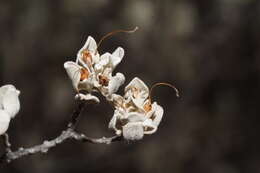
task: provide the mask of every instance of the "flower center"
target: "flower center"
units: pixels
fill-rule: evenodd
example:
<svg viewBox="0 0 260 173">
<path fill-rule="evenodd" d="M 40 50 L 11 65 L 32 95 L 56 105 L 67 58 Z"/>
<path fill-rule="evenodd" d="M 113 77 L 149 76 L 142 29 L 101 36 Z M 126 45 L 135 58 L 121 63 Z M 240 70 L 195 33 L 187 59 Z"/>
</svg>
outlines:
<svg viewBox="0 0 260 173">
<path fill-rule="evenodd" d="M 99 83 L 103 86 L 108 86 L 109 81 L 108 77 L 107 77 L 103 75 L 99 75 Z"/>
<path fill-rule="evenodd" d="M 82 54 L 82 59 L 86 64 L 90 65 L 92 62 L 92 57 L 91 53 L 87 50 L 85 50 L 87 49 L 83 50 L 81 54 Z"/>
<path fill-rule="evenodd" d="M 149 112 L 152 108 L 151 102 L 149 101 L 146 103 L 145 103 L 143 107 L 146 112 Z"/>
<path fill-rule="evenodd" d="M 80 81 L 84 81 L 83 80 L 88 78 L 89 76 L 89 71 L 87 69 L 83 68 L 80 70 L 81 76 L 80 77 Z"/>
</svg>

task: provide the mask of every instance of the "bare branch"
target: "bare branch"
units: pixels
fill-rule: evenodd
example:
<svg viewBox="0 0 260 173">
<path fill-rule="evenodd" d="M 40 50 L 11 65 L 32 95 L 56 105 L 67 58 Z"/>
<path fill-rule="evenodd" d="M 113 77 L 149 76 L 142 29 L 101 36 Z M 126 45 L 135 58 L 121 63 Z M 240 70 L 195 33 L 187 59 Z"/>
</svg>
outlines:
<svg viewBox="0 0 260 173">
<path fill-rule="evenodd" d="M 71 119 L 68 124 L 66 130 L 62 131 L 60 135 L 54 139 L 52 140 L 47 140 L 42 143 L 42 144 L 27 148 L 20 148 L 16 151 L 12 151 L 11 148 L 10 142 L 9 141 L 7 133 L 3 136 L 6 149 L 6 153 L 3 154 L 0 158 L 0 163 L 8 163 L 12 161 L 20 158 L 24 156 L 30 155 L 38 153 L 47 153 L 49 149 L 56 147 L 58 145 L 63 143 L 68 140 L 73 140 L 83 142 L 87 142 L 97 144 L 109 144 L 115 141 L 119 141 L 122 140 L 121 136 L 114 136 L 106 138 L 107 137 L 97 138 L 92 138 L 88 137 L 81 133 L 76 132 L 75 129 L 80 117 L 81 112 L 83 111 L 84 107 L 87 104 L 84 102 L 79 102 L 79 103 L 73 113 Z"/>
<path fill-rule="evenodd" d="M 80 117 L 81 113 L 83 110 L 86 104 L 87 103 L 83 101 L 79 101 L 79 103 L 78 103 L 76 108 L 72 114 L 71 118 L 67 126 L 67 127 L 71 129 L 75 129 Z"/>
</svg>

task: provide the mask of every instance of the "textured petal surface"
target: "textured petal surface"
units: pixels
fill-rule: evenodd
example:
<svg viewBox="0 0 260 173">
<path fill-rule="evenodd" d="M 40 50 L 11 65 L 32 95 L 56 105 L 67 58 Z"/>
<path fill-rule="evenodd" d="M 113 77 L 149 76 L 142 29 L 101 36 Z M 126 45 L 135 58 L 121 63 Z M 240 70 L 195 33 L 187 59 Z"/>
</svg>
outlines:
<svg viewBox="0 0 260 173">
<path fill-rule="evenodd" d="M 66 62 L 64 63 L 64 67 L 66 71 L 72 82 L 73 87 L 77 90 L 78 90 L 78 85 L 80 81 L 80 75 L 81 77 L 80 71 L 80 67 L 75 63 L 71 61 Z"/>
<path fill-rule="evenodd" d="M 11 119 L 9 114 L 5 111 L 4 110 L 0 110 L 0 135 L 4 134 L 7 130 L 9 126 L 10 120 Z"/>
<path fill-rule="evenodd" d="M 95 66 L 95 70 L 98 72 L 102 71 L 105 66 L 109 63 L 109 61 L 111 54 L 110 53 L 106 53 L 102 55 L 101 54 L 100 60 Z"/>
<path fill-rule="evenodd" d="M 111 62 L 114 69 L 120 62 L 121 62 L 123 57 L 124 57 L 124 49 L 120 47 L 118 47 L 112 54 L 111 58 Z"/>
<path fill-rule="evenodd" d="M 109 123 L 109 128 L 115 130 L 115 131 L 117 135 L 121 135 L 122 131 L 121 129 L 123 128 L 119 126 L 118 128 L 117 125 L 119 123 L 121 115 L 119 111 L 117 109 L 116 111 L 115 109 L 114 114 L 112 118 Z"/>
<path fill-rule="evenodd" d="M 92 52 L 96 51 L 97 47 L 96 41 L 95 41 L 93 37 L 89 36 L 88 37 L 84 45 L 79 51 L 77 55 L 79 57 L 80 57 L 83 50 L 88 50 Z"/>
<path fill-rule="evenodd" d="M 149 90 L 145 83 L 141 80 L 139 78 L 135 77 L 126 87 L 125 89 L 126 95 L 124 95 L 128 97 L 130 96 L 132 100 L 137 107 L 142 108 L 143 105 L 146 99 L 148 98 L 149 94 Z"/>
<path fill-rule="evenodd" d="M 144 128 L 145 126 L 144 134 L 152 134 L 156 132 L 157 128 L 156 124 L 155 126 L 152 120 L 150 119 L 145 120 L 143 123 Z"/>
<path fill-rule="evenodd" d="M 154 109 L 154 116 L 153 123 L 155 126 L 159 126 L 160 123 L 162 119 L 164 111 L 162 107 L 155 102 L 154 104 L 153 102 L 152 109 Z"/>
<path fill-rule="evenodd" d="M 125 76 L 121 73 L 117 73 L 114 77 L 113 76 L 109 82 L 108 87 L 108 94 L 111 95 L 117 92 L 120 86 L 124 84 L 125 80 Z"/>
<path fill-rule="evenodd" d="M 123 127 L 123 137 L 127 140 L 141 140 L 143 138 L 144 134 L 143 127 L 141 123 L 129 123 L 124 126 Z"/>
<path fill-rule="evenodd" d="M 16 89 L 13 85 L 6 85 L 2 87 L 1 86 L 3 94 L 1 94 L 2 109 L 6 111 L 10 116 L 12 118 L 14 118 L 17 113 L 18 113 L 20 109 L 20 105 L 19 98 L 20 91 Z"/>
<path fill-rule="evenodd" d="M 131 122 L 141 122 L 145 121 L 145 116 L 142 114 L 136 112 L 132 112 L 128 114 L 127 117 L 128 121 Z"/>
</svg>

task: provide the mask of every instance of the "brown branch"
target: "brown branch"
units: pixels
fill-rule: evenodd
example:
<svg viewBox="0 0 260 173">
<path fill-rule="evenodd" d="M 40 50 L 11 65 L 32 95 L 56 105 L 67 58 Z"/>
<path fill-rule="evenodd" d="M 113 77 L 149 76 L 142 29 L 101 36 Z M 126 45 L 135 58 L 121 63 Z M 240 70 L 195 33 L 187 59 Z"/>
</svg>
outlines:
<svg viewBox="0 0 260 173">
<path fill-rule="evenodd" d="M 73 140 L 83 142 L 87 142 L 97 144 L 110 144 L 111 142 L 118 141 L 122 140 L 121 136 L 116 136 L 105 138 L 107 137 L 97 138 L 92 138 L 88 137 L 81 133 L 76 132 L 75 130 L 76 126 L 79 121 L 80 115 L 84 108 L 86 104 L 86 103 L 81 101 L 77 106 L 72 115 L 71 119 L 68 124 L 66 130 L 62 131 L 62 133 L 57 137 L 55 139 L 49 140 L 44 141 L 42 144 L 33 146 L 28 148 L 20 148 L 16 151 L 12 151 L 11 148 L 10 142 L 9 141 L 7 133 L 3 136 L 6 149 L 6 151 L 0 158 L 0 163 L 8 163 L 12 161 L 20 158 L 24 156 L 30 155 L 38 153 L 47 153 L 49 149 L 50 149 L 57 146 L 58 145 L 63 143 L 68 140 Z"/>
</svg>

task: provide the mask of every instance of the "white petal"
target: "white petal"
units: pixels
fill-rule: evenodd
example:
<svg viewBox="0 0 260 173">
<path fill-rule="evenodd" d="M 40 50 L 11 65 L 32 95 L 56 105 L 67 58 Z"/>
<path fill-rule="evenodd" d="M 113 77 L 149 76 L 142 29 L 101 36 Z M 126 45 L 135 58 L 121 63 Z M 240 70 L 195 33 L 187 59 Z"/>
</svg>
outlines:
<svg viewBox="0 0 260 173">
<path fill-rule="evenodd" d="M 116 125 L 118 117 L 118 113 L 116 109 L 114 112 L 114 114 L 112 118 L 109 123 L 109 126 L 107 126 L 111 129 L 115 129 L 116 131 Z"/>
<path fill-rule="evenodd" d="M 154 104 L 153 102 L 152 109 L 154 109 L 154 115 L 153 124 L 156 126 L 158 126 L 160 123 L 162 119 L 164 111 L 162 107 L 155 102 Z"/>
<path fill-rule="evenodd" d="M 0 109 L 3 109 L 3 99 L 5 94 L 9 87 L 8 86 L 10 85 L 5 85 L 1 87 L 0 88 Z"/>
<path fill-rule="evenodd" d="M 95 41 L 93 37 L 89 36 L 87 40 L 85 45 L 84 45 L 88 50 L 92 51 L 96 51 L 97 47 L 96 41 Z"/>
<path fill-rule="evenodd" d="M 14 118 L 17 113 L 19 112 L 20 108 L 20 104 L 18 96 L 19 96 L 20 92 L 20 91 L 16 89 L 13 85 L 6 85 L 0 88 L 4 88 L 5 92 L 3 96 L 2 97 L 2 106 L 5 111 L 9 114 L 11 118 Z"/>
<path fill-rule="evenodd" d="M 123 128 L 119 126 L 120 130 L 119 128 L 118 130 L 117 123 L 119 123 L 121 115 L 121 114 L 117 109 L 116 111 L 115 109 L 114 114 L 112 118 L 109 123 L 109 128 L 115 130 L 115 131 L 117 135 L 121 135 L 122 131 L 121 129 Z"/>
<path fill-rule="evenodd" d="M 7 130 L 9 126 L 10 120 L 11 119 L 9 114 L 5 111 L 4 110 L 0 110 L 0 135 L 4 134 Z"/>
<path fill-rule="evenodd" d="M 157 130 L 157 126 L 155 125 L 154 124 L 152 120 L 151 119 L 147 119 L 147 120 L 143 122 L 143 126 L 145 127 L 144 130 L 144 134 L 152 134 L 156 132 Z"/>
<path fill-rule="evenodd" d="M 103 75 L 109 78 L 109 80 L 112 76 L 112 73 L 113 69 L 109 67 L 106 67 L 103 72 L 102 75 Z"/>
<path fill-rule="evenodd" d="M 140 93 L 139 92 L 139 97 L 144 98 L 146 99 L 149 95 L 149 89 L 145 83 L 140 79 L 137 77 L 135 77 L 125 88 L 125 92 L 127 92 L 127 91 L 132 89 L 133 88 L 134 88 L 138 89 Z"/>
<path fill-rule="evenodd" d="M 97 45 L 96 42 L 93 37 L 89 36 L 88 37 L 83 47 L 78 51 L 77 56 L 76 63 L 78 63 L 82 57 L 82 53 L 84 49 L 85 50 L 91 51 L 90 52 L 92 55 L 93 61 L 94 59 L 94 62 L 97 57 L 94 56 L 98 55 L 98 56 L 100 55 L 96 54 Z"/>
<path fill-rule="evenodd" d="M 120 62 L 121 62 L 124 55 L 124 49 L 120 47 L 118 47 L 112 54 L 111 58 L 111 62 L 114 69 Z"/>
<path fill-rule="evenodd" d="M 113 116 L 109 123 L 109 126 L 107 126 L 111 129 L 117 130 L 116 127 L 117 117 L 115 116 Z"/>
<path fill-rule="evenodd" d="M 111 54 L 110 53 L 106 53 L 102 55 L 101 54 L 100 60 L 95 66 L 95 70 L 100 72 L 101 71 L 103 70 L 104 66 L 106 66 L 109 62 L 109 61 Z"/>
<path fill-rule="evenodd" d="M 81 80 L 78 84 L 78 90 L 84 90 L 90 92 L 94 91 L 93 90 L 94 85 L 95 81 L 93 77 L 94 76 L 89 76 L 88 79 L 86 79 L 82 81 Z"/>
<path fill-rule="evenodd" d="M 145 116 L 143 114 L 135 112 L 131 112 L 127 114 L 127 118 L 129 122 L 144 122 L 145 120 Z"/>
<path fill-rule="evenodd" d="M 72 84 L 75 89 L 78 90 L 78 85 L 80 81 L 81 74 L 80 73 L 80 68 L 81 70 L 80 66 L 75 63 L 71 61 L 66 62 L 64 63 L 64 67 L 67 72 L 68 75 L 72 81 Z"/>
<path fill-rule="evenodd" d="M 123 127 L 123 135 L 124 139 L 129 140 L 139 140 L 143 138 L 144 133 L 142 123 L 129 123 L 124 126 Z"/>
<path fill-rule="evenodd" d="M 116 93 L 121 85 L 123 85 L 125 81 L 125 77 L 122 73 L 118 73 L 114 76 L 113 76 L 109 82 L 108 87 L 108 94 L 110 95 Z"/>
<path fill-rule="evenodd" d="M 116 94 L 112 94 L 111 97 L 111 102 L 113 102 L 114 107 L 117 109 L 123 109 L 124 98 L 120 95 Z"/>
<path fill-rule="evenodd" d="M 75 98 L 76 99 L 83 100 L 89 102 L 99 103 L 100 101 L 96 96 L 89 94 L 85 94 L 87 95 L 80 93 L 76 95 Z"/>
<path fill-rule="evenodd" d="M 141 97 L 137 97 L 139 98 L 134 98 L 132 99 L 134 104 L 139 108 L 142 110 L 143 110 L 142 104 L 143 106 L 144 102 L 146 99 Z"/>
<path fill-rule="evenodd" d="M 83 66 L 85 68 L 89 70 L 90 69 L 89 65 L 85 63 L 82 59 L 83 58 L 77 58 L 77 60 L 76 64 L 80 65 L 78 66 Z"/>
<path fill-rule="evenodd" d="M 97 48 L 97 46 L 96 42 L 93 37 L 89 36 L 88 37 L 83 47 L 79 50 L 78 55 L 79 56 L 81 56 L 82 51 L 84 50 L 88 50 L 92 52 L 95 52 Z"/>
<path fill-rule="evenodd" d="M 125 91 L 125 97 L 130 96 L 131 98 L 131 99 L 137 107 L 142 109 L 145 101 L 148 98 L 149 94 L 149 90 L 145 83 L 141 80 L 138 78 L 136 77 L 126 86 Z M 132 91 L 133 89 L 137 91 Z M 136 97 L 133 95 L 137 95 Z M 125 99 L 130 99 L 128 98 L 127 98 Z M 129 92 L 131 93 L 128 93 Z M 136 92 L 138 93 L 135 93 Z"/>
</svg>

